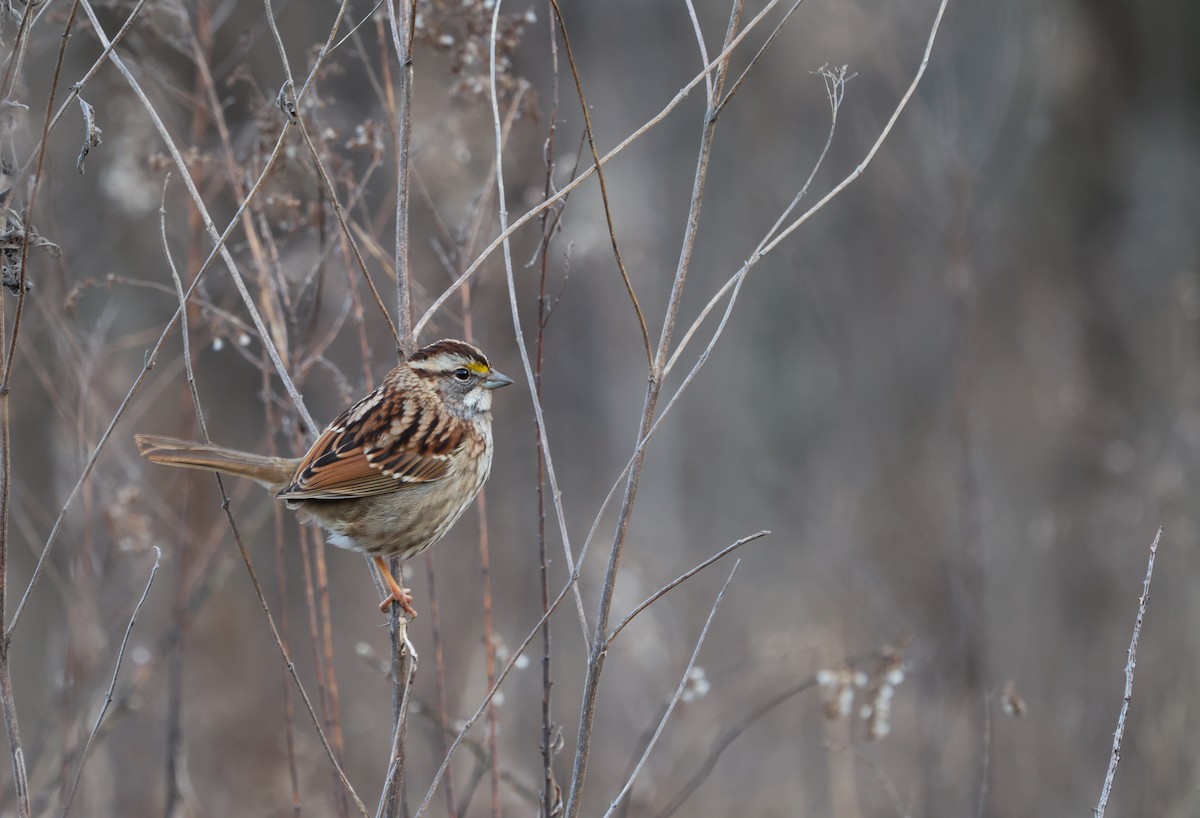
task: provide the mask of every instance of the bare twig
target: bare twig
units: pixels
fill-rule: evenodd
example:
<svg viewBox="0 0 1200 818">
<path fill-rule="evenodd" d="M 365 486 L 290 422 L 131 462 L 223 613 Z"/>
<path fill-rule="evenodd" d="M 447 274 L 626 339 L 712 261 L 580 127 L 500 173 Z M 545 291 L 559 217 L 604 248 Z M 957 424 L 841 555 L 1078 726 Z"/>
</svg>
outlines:
<svg viewBox="0 0 1200 818">
<path fill-rule="evenodd" d="M 542 687 L 540 747 L 542 758 L 542 784 L 540 800 L 540 818 L 551 818 L 555 800 L 553 768 L 554 749 L 553 744 L 554 726 L 552 716 L 552 634 L 548 621 L 542 630 Z M 534 387 L 536 400 L 540 404 L 542 395 L 542 375 L 545 335 L 549 313 L 546 286 L 550 244 L 553 236 L 550 211 L 542 211 L 541 230 L 537 323 L 534 358 Z M 542 611 L 545 615 L 550 605 L 550 573 L 546 526 L 545 469 L 545 454 L 541 444 L 541 431 L 535 427 L 536 457 L 537 536 L 539 559 L 539 573 Z M 548 198 L 553 191 L 554 155 L 559 103 L 559 71 L 556 21 L 552 13 L 549 17 L 549 40 L 551 56 L 552 86 L 547 136 L 544 148 L 545 173 L 543 198 Z"/>
<path fill-rule="evenodd" d="M 749 728 L 760 719 L 800 693 L 817 686 L 817 677 L 813 675 L 764 701 L 753 708 L 741 721 L 725 730 L 709 747 L 707 755 L 697 771 L 670 800 L 665 808 L 656 813 L 656 818 L 671 818 L 712 772 L 724 751 Z M 844 662 L 850 667 L 879 658 L 880 651 L 872 652 L 851 657 Z"/>
<path fill-rule="evenodd" d="M 409 193 L 412 89 L 414 72 L 412 52 L 416 11 L 416 0 L 395 0 L 395 4 L 403 3 L 405 11 L 402 20 L 398 20 L 393 0 L 387 0 L 387 15 L 394 49 L 400 70 L 399 98 L 395 114 L 395 147 L 396 159 L 395 268 L 397 283 L 397 323 L 400 339 L 400 355 L 405 358 L 415 348 L 417 333 L 412 327 L 411 286 L 411 274 L 409 264 Z"/>
<path fill-rule="evenodd" d="M 589 109 L 571 47 L 567 30 L 557 0 L 550 0 L 556 18 L 558 22 L 564 48 L 575 84 L 584 119 L 586 136 L 596 170 L 612 251 L 623 282 L 637 318 L 643 341 L 648 367 L 652 369 L 654 365 L 653 354 L 648 330 L 642 309 L 622 259 L 617 239 L 607 191 L 607 186 L 595 140 Z M 705 74 L 706 81 L 711 85 L 710 75 Z M 496 28 L 493 24 L 493 41 Z"/>
<path fill-rule="evenodd" d="M 65 817 L 69 810 L 81 778 L 88 753 L 97 735 L 104 717 L 114 698 L 114 693 L 120 669 L 135 621 L 147 597 L 159 567 L 162 553 L 158 546 L 154 546 L 155 559 L 144 589 L 131 615 L 118 651 L 111 681 L 105 695 L 103 703 L 90 733 L 81 752 L 76 773 L 60 813 Z"/>
<path fill-rule="evenodd" d="M 521 325 L 510 243 L 506 237 L 510 234 L 503 172 L 503 133 L 496 82 L 496 39 L 501 2 L 497 0 L 493 12 L 490 40 L 490 97 L 494 128 L 496 161 L 495 166 L 498 212 L 510 309 L 514 332 L 533 406 L 535 418 L 546 467 L 546 475 L 549 481 L 568 570 L 575 573 L 577 564 L 572 552 L 560 492 L 551 454 L 542 407 L 538 397 L 531 360 Z M 581 595 L 577 586 L 571 586 L 584 639 L 588 639 L 588 627 Z M 465 283 L 465 278 L 460 277 L 455 284 Z"/>
<path fill-rule="evenodd" d="M 581 807 L 596 708 L 599 683 L 607 657 L 608 623 L 617 576 L 627 537 L 645 460 L 646 449 L 641 446 L 629 471 L 618 515 L 599 601 L 582 696 L 575 754 L 565 814 L 567 818 L 576 818 Z M 695 244 L 708 169 L 717 121 L 713 113 L 727 73 L 728 56 L 715 75 L 702 126 L 699 153 L 678 266 L 673 281 L 654 362 L 651 368 L 637 439 L 640 444 L 652 427 L 662 384 L 662 378 Z M 725 37 L 723 53 L 728 53 L 739 26 L 742 4 L 741 0 L 734 0 Z"/>
<path fill-rule="evenodd" d="M 1136 665 L 1136 652 L 1142 626 L 1147 607 L 1150 587 L 1156 554 L 1164 530 L 1160 526 L 1151 545 L 1142 591 L 1138 601 L 1138 606 L 1125 668 L 1125 682 L 1123 696 L 1113 740 L 1113 744 L 1106 774 L 1097 807 L 1092 810 L 1095 818 L 1103 818 L 1111 792 L 1114 778 L 1120 758 L 1127 716 L 1132 698 L 1134 674 Z"/>
<path fill-rule="evenodd" d="M 570 591 L 578 581 L 579 571 L 578 567 L 558 594 L 519 645 L 512 653 L 504 667 L 497 675 L 495 682 L 485 695 L 479 707 L 463 724 L 434 775 L 426 794 L 412 818 L 419 818 L 428 807 L 457 750 L 464 742 L 468 733 L 484 714 L 489 704 L 532 641 L 546 624 Z"/>
<path fill-rule="evenodd" d="M 44 569 L 68 511 L 84 485 L 115 428 L 156 363 L 159 352 L 180 317 L 178 309 L 166 326 L 153 346 L 146 354 L 145 362 L 94 448 L 80 475 L 63 504 L 47 538 L 25 591 L 4 633 L 5 639 L 10 639 L 22 613 Z M 189 299 L 207 271 L 221 254 L 229 237 L 240 222 L 241 217 L 265 182 L 282 150 L 287 132 L 286 127 L 280 134 L 261 171 L 224 231 L 214 243 L 214 247 L 197 271 L 186 294 Z M 321 66 L 321 60 L 317 60 L 297 97 L 302 96 Z M 331 40 L 339 24 L 347 2 L 343 0 L 330 35 Z M 315 436 L 316 429 L 314 424 L 310 429 Z"/>
<path fill-rule="evenodd" d="M 678 685 L 667 706 L 652 736 L 634 769 L 627 778 L 621 790 L 613 800 L 605 814 L 605 818 L 611 818 L 629 791 L 652 751 L 665 726 L 667 721 L 684 692 L 704 641 L 718 608 L 735 573 L 741 562 L 737 560 L 714 602 L 696 644 Z"/>
<path fill-rule="evenodd" d="M 488 258 L 517 230 L 566 197 L 596 171 L 598 165 L 594 164 L 577 175 L 554 194 L 533 207 L 506 227 L 482 252 L 476 259 L 429 307 L 413 329 L 414 335 L 418 335 L 433 316 L 462 285 L 473 276 Z M 707 66 L 679 91 L 666 106 L 601 158 L 599 166 L 604 166 L 664 120 L 683 102 L 693 89 L 703 81 L 705 77 L 725 63 L 732 52 L 742 41 L 770 12 L 782 0 L 768 0 L 767 4 L 747 25 Z"/>
<path fill-rule="evenodd" d="M 634 618 L 664 595 L 696 574 L 748 543 L 771 534 L 769 530 L 763 530 L 738 540 L 687 571 L 661 588 L 633 609 L 609 635 L 608 641 L 610 645 L 616 637 Z"/>
<path fill-rule="evenodd" d="M 435 575 L 432 554 L 426 549 L 425 562 L 427 581 L 426 593 L 429 601 L 431 632 L 430 636 L 434 654 L 434 669 L 436 708 L 435 712 L 440 753 L 444 756 L 447 749 L 447 739 L 446 735 L 450 722 L 446 691 L 445 668 L 440 610 L 436 588 Z M 456 808 L 456 801 L 452 773 L 448 771 L 445 778 L 446 786 L 447 814 L 448 818 L 457 818 L 459 812 Z"/>
<path fill-rule="evenodd" d="M 212 221 L 207 208 L 188 170 L 188 165 L 156 110 L 137 80 L 117 53 L 113 50 L 108 57 L 142 104 L 175 164 L 211 239 L 220 245 L 220 254 L 259 334 L 261 343 L 271 360 L 282 384 L 293 402 L 309 433 L 315 437 L 320 429 L 309 413 L 291 377 L 279 350 L 274 342 L 231 254 L 221 241 L 222 237 Z M 101 44 L 108 46 L 109 41 L 89 1 L 79 0 Z"/>
<path fill-rule="evenodd" d="M 220 474 L 214 474 L 228 524 L 233 535 L 259 603 L 277 647 L 309 713 L 325 751 L 346 792 L 364 817 L 369 817 L 366 808 L 347 777 L 300 679 L 289 651 L 276 625 L 247 549 L 232 513 L 230 500 Z M 196 414 L 198 428 L 205 443 L 210 440 L 196 381 L 191 365 L 190 350 L 185 332 L 185 364 L 190 394 Z M 166 241 L 164 215 L 161 224 L 164 252 L 176 286 L 180 302 L 179 310 L 175 315 L 186 317 L 186 304 L 187 294 L 183 292 L 180 277 Z M 195 287 L 200 277 L 198 272 L 191 286 Z M 164 181 L 164 211 L 166 183 Z M 132 393 L 126 397 L 126 403 L 130 398 Z"/>
<path fill-rule="evenodd" d="M 398 667 L 393 666 L 392 673 L 401 673 L 405 676 L 404 680 L 393 679 L 394 690 L 400 693 L 400 701 L 394 710 L 403 716 L 394 723 L 388 771 L 381 797 L 376 813 L 376 818 L 393 818 L 400 815 L 402 787 L 404 777 L 407 719 L 402 717 L 407 713 L 410 694 L 417 666 L 417 655 L 406 633 L 407 623 L 401 618 L 396 629 L 400 632 L 394 639 L 398 639 L 402 646 Z"/>
</svg>

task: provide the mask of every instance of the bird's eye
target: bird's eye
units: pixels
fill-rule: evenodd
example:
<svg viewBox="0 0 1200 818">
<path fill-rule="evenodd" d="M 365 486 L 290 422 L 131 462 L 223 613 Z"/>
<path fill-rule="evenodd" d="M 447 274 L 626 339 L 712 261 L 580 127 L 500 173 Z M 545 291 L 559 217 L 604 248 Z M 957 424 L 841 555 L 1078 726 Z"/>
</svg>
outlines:
<svg viewBox="0 0 1200 818">
<path fill-rule="evenodd" d="M 461 367 L 453 371 L 453 377 L 462 382 L 468 381 L 471 373 L 468 369 Z"/>
</svg>

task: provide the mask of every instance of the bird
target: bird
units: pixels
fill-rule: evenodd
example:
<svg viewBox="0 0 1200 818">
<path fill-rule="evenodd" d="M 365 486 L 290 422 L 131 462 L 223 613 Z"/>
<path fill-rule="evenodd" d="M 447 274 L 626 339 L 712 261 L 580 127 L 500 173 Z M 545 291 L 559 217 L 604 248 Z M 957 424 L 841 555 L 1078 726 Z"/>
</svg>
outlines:
<svg viewBox="0 0 1200 818">
<path fill-rule="evenodd" d="M 494 448 L 491 410 L 493 390 L 513 383 L 511 378 L 492 368 L 484 354 L 469 342 L 445 338 L 418 349 L 385 376 L 378 387 L 336 417 L 302 456 L 291 458 L 259 455 L 205 443 L 152 434 L 134 435 L 141 456 L 154 463 L 223 473 L 254 479 L 295 512 L 301 520 L 325 529 L 334 545 L 369 555 L 391 594 L 379 604 L 382 611 L 397 603 L 410 620 L 416 617 L 411 590 L 400 586 L 387 567 L 386 558 L 411 559 L 442 538 L 474 500 L 490 473 Z"/>
</svg>

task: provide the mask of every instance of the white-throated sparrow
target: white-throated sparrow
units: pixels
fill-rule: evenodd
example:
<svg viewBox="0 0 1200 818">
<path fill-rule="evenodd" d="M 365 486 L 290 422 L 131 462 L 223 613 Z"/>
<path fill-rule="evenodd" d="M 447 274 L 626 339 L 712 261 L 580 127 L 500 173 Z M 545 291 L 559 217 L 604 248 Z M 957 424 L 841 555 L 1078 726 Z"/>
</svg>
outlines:
<svg viewBox="0 0 1200 818">
<path fill-rule="evenodd" d="M 387 375 L 375 390 L 346 410 L 330 424 L 301 458 L 268 457 L 206 444 L 153 435 L 135 435 L 141 456 L 157 463 L 222 472 L 252 478 L 270 490 L 302 519 L 328 530 L 333 544 L 370 555 L 392 594 L 379 606 L 385 611 L 394 600 L 413 618 L 412 593 L 400 587 L 386 567 L 385 558 L 409 559 L 440 539 L 473 501 L 489 474 L 493 454 L 491 390 L 513 383 L 510 378 L 492 369 L 485 356 L 472 345 L 456 340 L 442 340 L 419 349 Z"/>
</svg>

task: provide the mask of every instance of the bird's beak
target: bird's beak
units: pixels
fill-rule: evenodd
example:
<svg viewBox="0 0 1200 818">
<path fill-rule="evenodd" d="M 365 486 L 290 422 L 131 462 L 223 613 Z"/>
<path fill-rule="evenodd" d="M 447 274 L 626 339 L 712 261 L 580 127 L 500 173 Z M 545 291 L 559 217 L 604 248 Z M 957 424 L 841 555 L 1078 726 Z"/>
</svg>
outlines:
<svg viewBox="0 0 1200 818">
<path fill-rule="evenodd" d="M 507 376 L 495 370 L 491 370 L 487 379 L 481 385 L 488 389 L 495 389 L 512 384 L 513 380 Z"/>
</svg>

